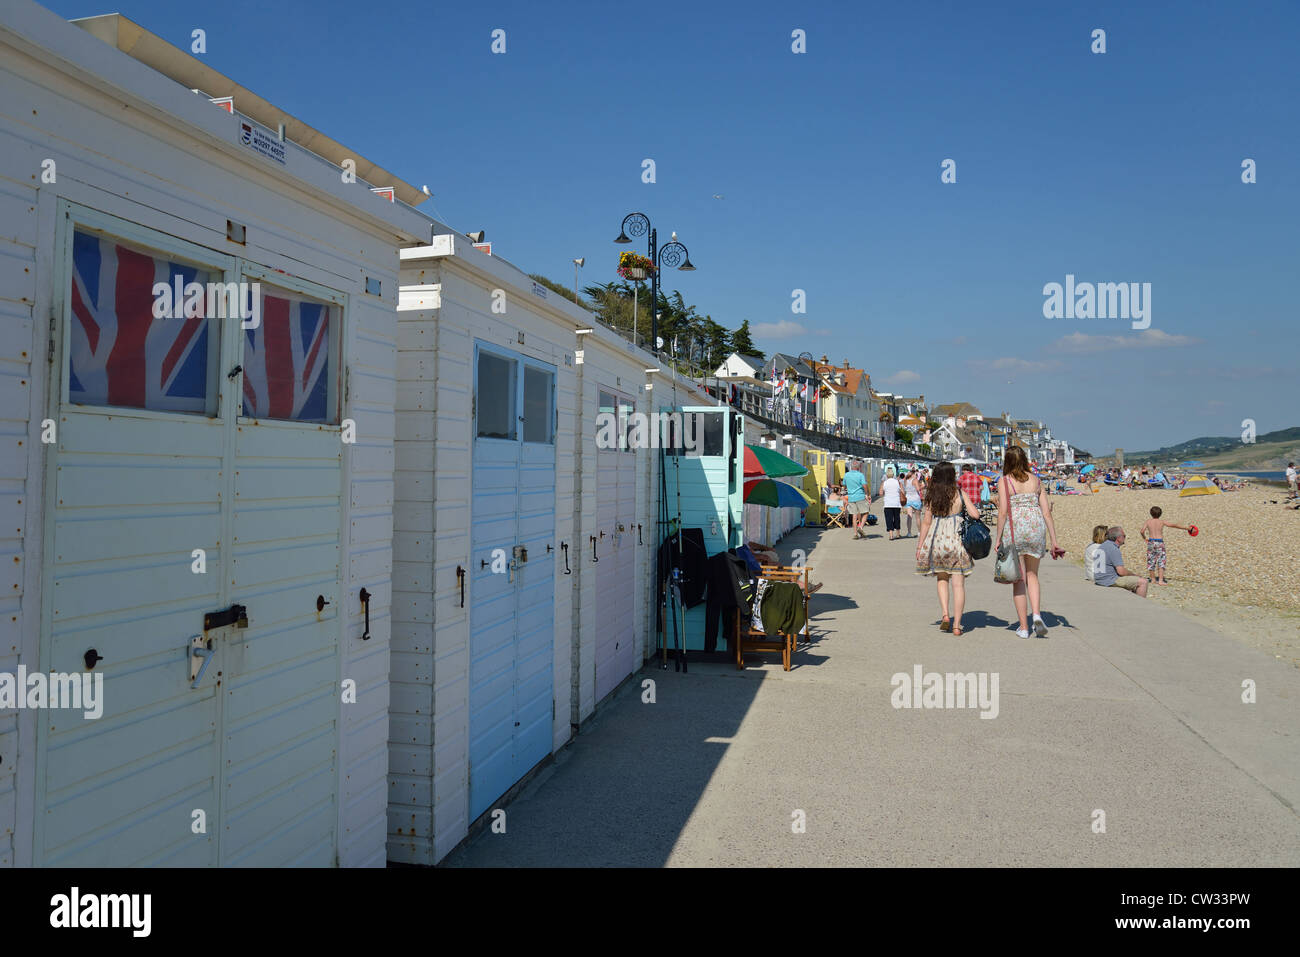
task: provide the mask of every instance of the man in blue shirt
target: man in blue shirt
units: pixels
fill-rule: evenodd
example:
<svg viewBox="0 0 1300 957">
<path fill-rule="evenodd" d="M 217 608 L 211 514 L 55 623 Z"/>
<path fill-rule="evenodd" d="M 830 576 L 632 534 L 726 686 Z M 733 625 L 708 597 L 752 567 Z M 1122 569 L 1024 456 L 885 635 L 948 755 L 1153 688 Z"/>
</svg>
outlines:
<svg viewBox="0 0 1300 957">
<path fill-rule="evenodd" d="M 866 477 L 860 469 L 861 461 L 854 461 L 844 477 L 844 485 L 846 490 L 847 510 L 853 516 L 854 538 L 865 538 L 862 532 L 862 527 L 865 522 L 871 501 L 866 486 Z"/>
<path fill-rule="evenodd" d="M 1137 573 L 1129 570 L 1123 564 L 1121 549 L 1127 538 L 1122 527 L 1116 526 L 1108 529 L 1106 539 L 1095 554 L 1094 583 L 1099 586 L 1124 588 L 1145 599 L 1148 589 L 1148 580 Z"/>
</svg>

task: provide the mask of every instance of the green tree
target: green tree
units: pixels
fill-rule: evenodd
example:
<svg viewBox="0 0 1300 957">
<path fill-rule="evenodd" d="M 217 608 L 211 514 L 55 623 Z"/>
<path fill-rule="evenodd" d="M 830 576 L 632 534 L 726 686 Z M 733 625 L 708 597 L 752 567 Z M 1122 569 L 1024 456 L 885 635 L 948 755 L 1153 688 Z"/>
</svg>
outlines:
<svg viewBox="0 0 1300 957">
<path fill-rule="evenodd" d="M 911 430 L 901 426 L 896 426 L 894 433 L 896 439 L 909 443 L 913 442 L 914 434 Z"/>
<path fill-rule="evenodd" d="M 729 349 L 729 332 L 725 327 L 713 320 L 710 315 L 705 315 L 703 322 L 702 334 L 705 344 L 705 353 L 707 357 L 707 364 L 711 370 L 716 369 L 727 357 Z"/>
<path fill-rule="evenodd" d="M 766 357 L 757 349 L 752 339 L 748 320 L 744 320 L 739 328 L 732 333 L 730 345 L 732 350 L 743 355 L 752 355 L 762 359 Z"/>
</svg>

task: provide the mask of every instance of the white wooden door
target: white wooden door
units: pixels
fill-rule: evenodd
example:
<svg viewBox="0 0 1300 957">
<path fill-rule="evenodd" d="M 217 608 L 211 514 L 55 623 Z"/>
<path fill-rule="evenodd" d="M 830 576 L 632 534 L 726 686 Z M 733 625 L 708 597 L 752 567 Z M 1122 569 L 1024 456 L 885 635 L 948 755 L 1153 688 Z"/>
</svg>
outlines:
<svg viewBox="0 0 1300 957">
<path fill-rule="evenodd" d="M 61 209 L 56 257 L 57 373 L 50 378 L 57 439 L 48 455 L 41 669 L 102 676 L 102 715 L 49 709 L 38 729 L 37 861 L 54 865 L 330 864 L 335 856 L 334 814 L 336 749 L 341 456 L 338 423 L 338 350 L 343 298 L 278 277 L 281 287 L 260 289 L 261 328 L 247 331 L 201 302 L 193 316 L 158 315 L 157 283 L 224 282 L 258 278 L 248 263 L 71 204 Z M 244 408 L 251 367 L 276 394 L 275 404 Z M 195 636 L 213 652 L 201 680 L 191 680 L 191 644 Z M 244 605 L 248 627 L 204 618 Z M 297 388 L 283 405 L 285 370 Z"/>
<path fill-rule="evenodd" d="M 628 447 L 625 428 L 614 429 L 615 442 L 599 441 L 596 453 L 596 477 L 595 554 L 599 561 L 594 564 L 596 588 L 595 613 L 595 695 L 598 703 L 640 665 L 634 639 L 634 571 L 636 546 L 635 474 L 636 452 Z M 623 423 L 633 409 L 629 397 L 602 387 L 599 391 L 599 412 Z M 609 434 L 598 429 L 598 437 Z"/>
</svg>

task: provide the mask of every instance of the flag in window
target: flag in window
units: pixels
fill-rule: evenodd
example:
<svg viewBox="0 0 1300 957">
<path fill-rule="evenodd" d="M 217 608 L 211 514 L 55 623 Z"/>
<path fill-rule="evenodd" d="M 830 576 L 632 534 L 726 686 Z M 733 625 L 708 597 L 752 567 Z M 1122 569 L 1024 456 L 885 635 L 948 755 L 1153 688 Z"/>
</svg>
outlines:
<svg viewBox="0 0 1300 957">
<path fill-rule="evenodd" d="M 166 411 L 206 413 L 208 406 L 208 378 L 209 320 L 201 315 L 187 318 L 154 317 L 154 285 L 161 282 L 174 291 L 178 277 L 182 287 L 196 281 L 205 287 L 213 275 L 198 268 L 126 246 L 113 239 L 79 231 L 74 233 L 70 304 L 72 315 L 69 360 L 69 398 L 72 403 L 120 406 Z M 183 303 L 173 303 L 177 314 Z"/>
<path fill-rule="evenodd" d="M 250 417 L 324 423 L 329 421 L 328 396 L 328 378 L 331 305 L 282 290 L 268 291 L 264 286 L 260 325 L 244 330 L 243 415 Z"/>
</svg>

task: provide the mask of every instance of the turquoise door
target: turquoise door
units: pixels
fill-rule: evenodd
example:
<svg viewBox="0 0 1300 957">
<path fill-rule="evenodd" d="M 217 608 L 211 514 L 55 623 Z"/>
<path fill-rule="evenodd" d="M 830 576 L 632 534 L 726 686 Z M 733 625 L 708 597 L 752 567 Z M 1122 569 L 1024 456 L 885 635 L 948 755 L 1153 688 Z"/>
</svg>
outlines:
<svg viewBox="0 0 1300 957">
<path fill-rule="evenodd" d="M 680 507 L 682 528 L 702 528 L 706 553 L 710 556 L 742 544 L 743 454 L 743 418 L 725 406 L 684 407 L 680 413 L 694 418 L 684 420 L 684 428 L 695 437 L 694 448 L 681 450 L 669 449 L 664 457 L 669 517 L 676 518 Z M 703 602 L 685 611 L 685 646 L 687 650 L 703 650 L 707 606 Z M 666 623 L 668 647 L 672 647 L 671 623 Z M 678 628 L 683 626 L 679 611 Z M 720 638 L 718 648 L 726 647 Z"/>
<path fill-rule="evenodd" d="M 555 368 L 496 346 L 478 343 L 475 350 L 473 485 L 471 500 L 471 570 L 469 733 L 470 818 L 475 819 L 552 750 L 555 530 Z"/>
</svg>

